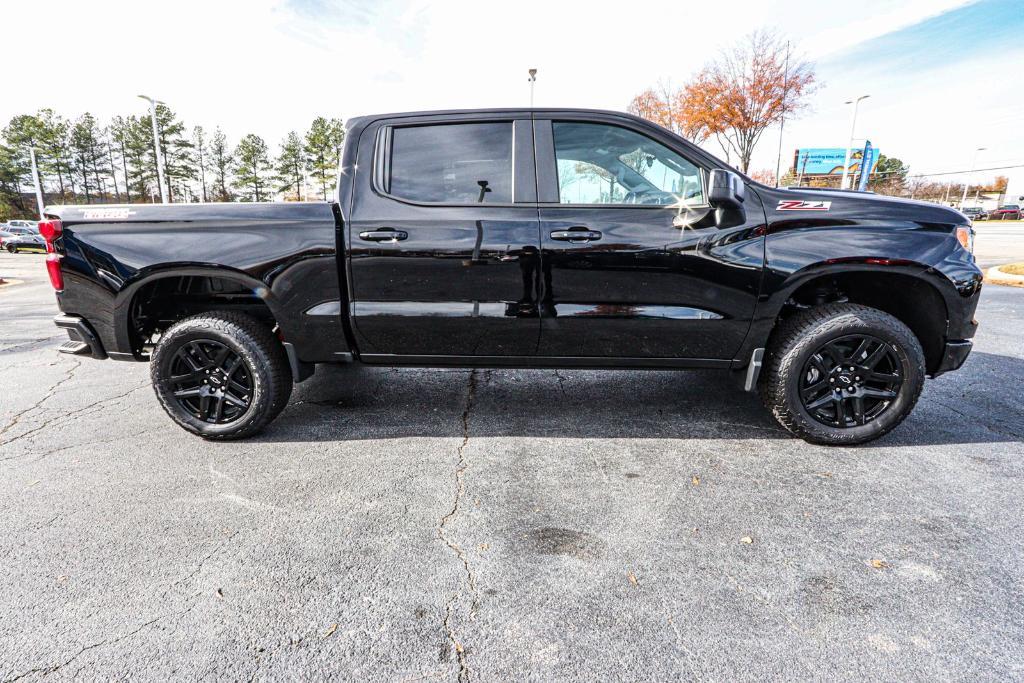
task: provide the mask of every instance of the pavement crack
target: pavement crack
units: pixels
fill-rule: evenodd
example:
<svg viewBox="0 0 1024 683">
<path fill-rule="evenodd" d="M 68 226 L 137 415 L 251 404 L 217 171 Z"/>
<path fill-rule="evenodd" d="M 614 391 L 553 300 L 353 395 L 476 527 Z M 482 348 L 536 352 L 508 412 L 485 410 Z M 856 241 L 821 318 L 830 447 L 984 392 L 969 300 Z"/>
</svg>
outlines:
<svg viewBox="0 0 1024 683">
<path fill-rule="evenodd" d="M 457 449 L 458 458 L 455 473 L 455 494 L 452 509 L 442 517 L 437 528 L 438 537 L 456 556 L 462 565 L 471 597 L 470 608 L 470 618 L 474 618 L 478 605 L 478 598 L 475 573 L 472 571 L 466 551 L 447 533 L 448 524 L 459 514 L 465 494 L 465 474 L 469 464 L 466 458 L 465 451 L 470 439 L 469 423 L 476 396 L 477 384 L 477 371 L 474 369 L 469 376 L 465 405 L 461 418 L 462 440 Z M 443 625 L 446 635 L 455 653 L 459 669 L 458 680 L 463 683 L 470 680 L 470 668 L 468 664 L 465 648 L 458 639 L 452 621 L 456 604 L 459 600 L 459 593 L 455 592 L 446 603 Z"/>
<path fill-rule="evenodd" d="M 70 418 L 74 418 L 85 412 L 95 408 L 101 408 L 111 402 L 125 397 L 134 392 L 151 385 L 149 380 L 123 393 L 113 396 L 98 400 L 80 408 L 59 414 L 16 436 L 0 442 L 0 446 L 9 444 L 35 434 L 48 427 L 66 420 Z M 31 407 L 15 416 L 15 421 L 8 428 L 12 427 L 23 414 L 34 408 Z M 19 455 L 1 459 L 0 462 L 23 456 Z M 55 387 L 69 379 L 70 375 L 57 383 Z M 37 407 L 46 400 L 47 396 L 33 407 Z M 6 427 L 4 430 L 0 430 L 0 435 L 7 431 Z"/>
<path fill-rule="evenodd" d="M 558 385 L 563 397 L 567 397 L 567 394 L 564 385 L 565 378 L 562 375 L 559 370 L 555 369 L 554 373 L 557 379 Z"/>
<path fill-rule="evenodd" d="M 160 615 L 117 637 L 104 639 L 81 647 L 78 651 L 60 663 L 48 666 L 34 668 L 21 673 L 11 678 L 5 679 L 2 683 L 12 683 L 33 674 L 40 674 L 44 677 L 59 671 L 73 662 L 88 651 L 98 648 L 115 644 L 123 641 L 134 636 L 145 629 L 170 616 L 182 616 L 192 610 L 195 606 L 194 600 L 187 608 L 179 612 L 165 615 Z M 191 596 L 193 600 L 200 595 Z"/>
<path fill-rule="evenodd" d="M 63 377 L 57 380 L 36 403 L 15 414 L 9 423 L 0 429 L 0 436 L 1 436 L 17 425 L 22 417 L 40 407 L 55 394 L 60 387 L 66 382 L 71 379 L 80 366 L 82 361 L 78 359 L 72 359 L 74 365 L 70 366 Z M 4 445 L 20 437 L 0 442 L 0 445 Z"/>
<path fill-rule="evenodd" d="M 17 352 L 23 350 L 28 350 L 33 347 L 46 344 L 66 337 L 66 335 L 61 334 L 57 335 L 39 338 L 6 347 L 0 348 L 0 355 Z"/>
<path fill-rule="evenodd" d="M 940 400 L 936 399 L 934 401 L 941 406 L 962 417 L 981 426 L 990 432 L 1015 439 L 1024 439 L 1024 434 L 1019 434 L 1012 431 L 1001 429 L 984 422 L 981 416 L 968 413 L 961 410 Z"/>
<path fill-rule="evenodd" d="M 165 597 L 176 587 L 198 575 L 202 570 L 206 562 L 213 558 L 217 554 L 223 550 L 228 544 L 239 532 L 235 530 L 228 535 L 211 551 L 206 555 L 200 559 L 194 570 L 174 582 L 162 593 L 161 598 Z"/>
</svg>

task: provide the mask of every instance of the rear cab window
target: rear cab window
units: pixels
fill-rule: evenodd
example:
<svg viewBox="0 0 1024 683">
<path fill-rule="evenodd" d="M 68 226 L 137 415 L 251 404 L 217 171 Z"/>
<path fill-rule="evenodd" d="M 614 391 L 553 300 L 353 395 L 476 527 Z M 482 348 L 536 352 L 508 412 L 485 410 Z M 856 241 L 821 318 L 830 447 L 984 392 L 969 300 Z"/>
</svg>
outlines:
<svg viewBox="0 0 1024 683">
<path fill-rule="evenodd" d="M 512 203 L 514 192 L 513 123 L 509 121 L 494 122 L 446 123 L 391 127 L 383 179 L 385 193 L 397 199 L 420 203 L 453 204 L 496 203 Z"/>
</svg>

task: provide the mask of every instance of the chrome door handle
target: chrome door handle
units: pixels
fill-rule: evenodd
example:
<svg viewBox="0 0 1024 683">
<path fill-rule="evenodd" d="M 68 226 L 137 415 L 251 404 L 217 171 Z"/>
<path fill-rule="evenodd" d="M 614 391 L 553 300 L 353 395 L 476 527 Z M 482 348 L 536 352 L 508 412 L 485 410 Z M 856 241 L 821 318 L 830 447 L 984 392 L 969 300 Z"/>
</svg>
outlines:
<svg viewBox="0 0 1024 683">
<path fill-rule="evenodd" d="M 571 228 L 573 229 L 552 231 L 550 234 L 551 239 L 558 241 L 579 242 L 586 242 L 599 240 L 602 236 L 602 232 L 581 228 Z"/>
<path fill-rule="evenodd" d="M 359 233 L 359 238 L 366 241 L 383 242 L 395 242 L 404 240 L 408 238 L 408 232 L 391 229 L 381 229 L 379 230 L 364 231 Z"/>
</svg>

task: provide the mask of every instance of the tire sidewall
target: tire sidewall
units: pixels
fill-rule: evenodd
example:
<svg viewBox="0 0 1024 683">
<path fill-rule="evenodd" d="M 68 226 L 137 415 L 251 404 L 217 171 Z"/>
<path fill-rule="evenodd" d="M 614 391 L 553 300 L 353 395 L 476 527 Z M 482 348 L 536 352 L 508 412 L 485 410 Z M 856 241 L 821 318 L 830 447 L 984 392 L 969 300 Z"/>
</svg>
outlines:
<svg viewBox="0 0 1024 683">
<path fill-rule="evenodd" d="M 785 399 L 812 439 L 834 444 L 855 444 L 874 439 L 888 432 L 900 423 L 915 404 L 924 381 L 924 368 L 913 360 L 909 351 L 915 347 L 920 354 L 919 344 L 908 328 L 888 328 L 864 322 L 854 315 L 848 315 L 838 326 L 834 320 L 820 326 L 809 335 L 805 339 L 789 362 L 791 370 L 785 384 Z M 804 367 L 811 356 L 828 343 L 851 334 L 864 334 L 878 338 L 893 349 L 900 364 L 903 380 L 896 399 L 877 417 L 867 424 L 853 427 L 837 428 L 820 422 L 805 408 L 799 392 Z"/>
<path fill-rule="evenodd" d="M 248 335 L 239 328 L 232 326 L 233 334 L 228 334 L 203 320 L 191 320 L 177 328 L 173 328 L 166 333 L 156 348 L 151 364 L 154 388 L 159 400 L 172 419 L 187 430 L 205 437 L 233 437 L 244 434 L 249 426 L 260 420 L 267 410 L 271 399 L 269 395 L 270 380 L 264 363 L 254 350 L 254 345 L 247 343 Z M 252 396 L 249 406 L 240 418 L 224 424 L 212 424 L 190 414 L 179 404 L 166 380 L 171 374 L 171 367 L 176 353 L 184 344 L 200 340 L 210 340 L 223 344 L 240 357 L 245 364 L 253 383 Z M 225 321 L 217 321 L 223 325 L 231 325 Z"/>
</svg>

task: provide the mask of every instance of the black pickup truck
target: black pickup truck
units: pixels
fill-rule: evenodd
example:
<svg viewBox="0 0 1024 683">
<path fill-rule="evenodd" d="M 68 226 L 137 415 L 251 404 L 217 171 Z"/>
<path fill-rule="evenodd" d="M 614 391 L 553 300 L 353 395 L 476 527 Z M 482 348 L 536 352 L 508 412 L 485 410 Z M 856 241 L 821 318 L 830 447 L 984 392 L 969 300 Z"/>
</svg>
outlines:
<svg viewBox="0 0 1024 683">
<path fill-rule="evenodd" d="M 70 332 L 61 352 L 150 363 L 155 393 L 173 421 L 209 439 L 239 438 L 257 433 L 285 407 L 293 387 L 324 363 L 420 366 L 671 369 L 714 368 L 730 371 L 744 390 L 756 390 L 782 427 L 811 442 L 857 444 L 885 434 L 909 415 L 926 379 L 960 367 L 971 348 L 982 275 L 973 258 L 970 222 L 963 214 L 942 206 L 853 192 L 772 188 L 758 183 L 665 129 L 623 113 L 569 109 L 502 110 L 395 113 L 349 120 L 335 202 L 50 207 L 40 229 L 51 251 L 47 265 L 62 313 L 55 323 Z"/>
</svg>

